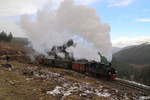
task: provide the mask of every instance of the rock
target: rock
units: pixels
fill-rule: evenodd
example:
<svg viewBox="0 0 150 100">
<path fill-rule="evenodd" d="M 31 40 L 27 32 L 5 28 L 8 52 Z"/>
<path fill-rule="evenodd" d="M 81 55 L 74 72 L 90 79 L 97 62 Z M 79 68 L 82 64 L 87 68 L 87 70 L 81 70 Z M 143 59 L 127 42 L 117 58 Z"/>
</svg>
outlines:
<svg viewBox="0 0 150 100">
<path fill-rule="evenodd" d="M 30 76 L 34 75 L 34 72 L 31 70 L 27 69 L 23 69 L 22 72 L 23 75 Z"/>
</svg>

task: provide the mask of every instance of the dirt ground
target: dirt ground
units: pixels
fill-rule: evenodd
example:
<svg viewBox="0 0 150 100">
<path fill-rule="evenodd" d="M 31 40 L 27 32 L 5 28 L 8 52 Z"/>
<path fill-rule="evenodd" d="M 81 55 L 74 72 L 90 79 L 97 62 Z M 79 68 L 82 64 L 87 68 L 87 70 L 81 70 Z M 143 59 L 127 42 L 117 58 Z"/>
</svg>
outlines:
<svg viewBox="0 0 150 100">
<path fill-rule="evenodd" d="M 13 59 L 11 61 L 7 62 L 4 60 L 0 60 L 0 100 L 138 100 L 141 96 L 142 95 L 135 92 L 129 91 L 125 92 L 117 89 L 105 84 L 101 81 L 91 77 L 75 72 L 74 71 L 57 68 L 53 68 L 50 66 L 44 67 L 40 65 L 37 65 L 25 63 L 26 59 L 24 59 L 25 55 L 26 54 L 24 50 L 27 50 L 25 49 L 19 48 L 18 46 L 8 45 L 6 45 L 2 47 L 0 43 L 0 57 L 5 55 L 5 52 L 3 55 L 2 50 L 9 53 L 14 56 L 20 55 L 19 54 L 24 56 L 24 57 L 19 56 L 18 58 L 18 59 Z M 11 66 L 6 65 L 6 64 L 10 64 Z M 18 53 L 19 49 L 21 53 Z M 19 58 L 22 61 L 18 61 Z"/>
<path fill-rule="evenodd" d="M 9 62 L 10 65 L 11 63 L 14 67 L 11 71 L 3 66 L 0 67 L 0 100 L 59 100 L 62 98 L 62 94 L 58 94 L 57 96 L 49 95 L 45 92 L 48 91 L 53 90 L 56 86 L 60 86 L 64 83 L 61 83 L 61 81 L 57 81 L 58 79 L 49 78 L 39 77 L 35 75 L 29 74 L 31 72 L 27 69 L 25 69 L 30 66 L 16 62 Z M 93 83 L 93 79 L 87 78 L 83 78 L 85 77 L 79 74 L 79 78 L 81 79 L 81 82 L 80 81 L 78 82 L 78 79 L 77 79 L 72 76 L 70 76 L 66 75 L 69 74 L 72 74 L 69 72 L 67 73 L 67 71 L 63 70 L 62 71 L 60 74 L 60 75 L 65 77 L 66 78 L 67 78 L 67 81 L 74 83 L 89 82 Z M 63 98 L 66 100 L 86 100 L 86 97 L 79 96 L 79 94 L 74 94 L 70 96 Z M 90 99 L 97 100 L 107 100 L 110 98 L 103 97 L 93 96 L 95 97 L 90 97 Z M 47 70 L 45 68 L 42 70 L 46 70 L 45 72 L 49 72 L 47 71 L 51 70 L 51 72 L 55 73 L 59 71 L 59 73 L 61 69 L 51 69 Z M 64 71 L 66 74 L 65 76 L 63 75 Z M 27 74 L 23 74 L 26 72 Z M 77 75 L 77 72 L 76 74 L 73 75 Z M 1 64 L 3 63 L 2 61 Z M 24 68 L 25 66 L 26 68 Z"/>
<path fill-rule="evenodd" d="M 1 61 L 0 62 L 1 66 L 0 67 L 0 100 L 126 100 L 124 99 L 133 100 L 138 100 L 139 95 L 129 92 L 124 92 L 110 87 L 93 78 L 89 77 L 73 71 L 56 68 L 49 68 L 38 66 L 27 64 L 20 63 L 16 61 L 12 61 L 8 63 L 12 65 L 12 67 L 11 68 L 7 67 L 6 68 L 4 64 L 7 62 Z M 132 99 L 135 98 L 137 99 Z"/>
</svg>

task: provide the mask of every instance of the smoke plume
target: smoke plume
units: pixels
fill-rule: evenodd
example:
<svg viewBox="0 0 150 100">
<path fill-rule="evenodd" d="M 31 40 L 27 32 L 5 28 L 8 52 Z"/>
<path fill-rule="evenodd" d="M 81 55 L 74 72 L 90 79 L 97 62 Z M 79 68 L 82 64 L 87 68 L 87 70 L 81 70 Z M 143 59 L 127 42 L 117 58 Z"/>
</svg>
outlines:
<svg viewBox="0 0 150 100">
<path fill-rule="evenodd" d="M 99 50 L 110 62 L 111 58 L 111 46 L 110 37 L 109 35 L 110 29 L 109 25 L 102 22 L 97 14 L 95 9 L 84 5 L 76 5 L 73 0 L 63 0 L 58 7 L 54 8 L 54 6 L 53 5 L 49 7 L 48 6 L 48 10 L 44 9 L 37 12 L 36 18 L 32 18 L 28 16 L 22 16 L 21 19 L 21 25 L 27 34 L 32 44 L 34 49 L 41 53 L 45 53 L 45 51 L 53 47 L 51 46 L 57 45 L 61 45 L 68 40 L 72 38 L 73 39 L 77 42 L 77 47 L 73 48 L 68 49 L 73 52 L 75 57 L 78 58 L 86 58 L 92 60 L 99 60 L 99 57 L 97 53 Z"/>
</svg>

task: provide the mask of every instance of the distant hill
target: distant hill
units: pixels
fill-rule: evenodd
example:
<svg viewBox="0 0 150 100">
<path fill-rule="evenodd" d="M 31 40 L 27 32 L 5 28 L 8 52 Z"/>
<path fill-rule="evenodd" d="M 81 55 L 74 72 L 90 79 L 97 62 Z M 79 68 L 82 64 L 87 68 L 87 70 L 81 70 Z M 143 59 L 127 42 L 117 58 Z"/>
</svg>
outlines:
<svg viewBox="0 0 150 100">
<path fill-rule="evenodd" d="M 140 65 L 145 64 L 143 65 L 148 64 L 150 64 L 150 44 L 148 43 L 144 43 L 144 44 L 133 46 L 128 47 L 124 48 L 118 52 L 114 54 L 113 55 L 114 58 L 122 62 L 124 62 L 130 64 L 142 64 Z"/>
<path fill-rule="evenodd" d="M 112 54 L 114 54 L 120 51 L 122 48 L 116 47 L 112 47 Z"/>
<path fill-rule="evenodd" d="M 25 45 L 29 43 L 29 42 L 27 38 L 19 37 L 14 37 L 12 40 L 13 44 L 14 43 Z"/>
</svg>

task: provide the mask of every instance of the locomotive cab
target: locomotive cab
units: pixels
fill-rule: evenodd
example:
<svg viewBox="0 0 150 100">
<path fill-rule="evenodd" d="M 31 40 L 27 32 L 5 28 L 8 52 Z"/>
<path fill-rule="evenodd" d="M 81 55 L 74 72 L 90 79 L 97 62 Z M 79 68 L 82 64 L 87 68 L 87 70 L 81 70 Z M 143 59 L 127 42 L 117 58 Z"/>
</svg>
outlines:
<svg viewBox="0 0 150 100">
<path fill-rule="evenodd" d="M 115 69 L 111 66 L 111 64 L 107 65 L 109 66 L 106 66 L 107 79 L 108 80 L 115 80 L 116 79 L 116 75 L 117 73 Z"/>
</svg>

